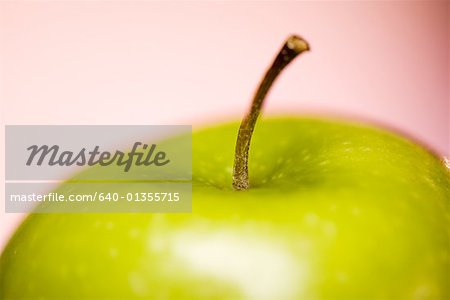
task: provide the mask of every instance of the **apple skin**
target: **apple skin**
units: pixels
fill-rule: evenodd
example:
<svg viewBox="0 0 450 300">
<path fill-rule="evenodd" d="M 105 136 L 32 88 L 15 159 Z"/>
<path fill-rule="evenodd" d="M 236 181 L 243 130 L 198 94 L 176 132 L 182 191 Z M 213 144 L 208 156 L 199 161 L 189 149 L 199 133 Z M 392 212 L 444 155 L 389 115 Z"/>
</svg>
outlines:
<svg viewBox="0 0 450 300">
<path fill-rule="evenodd" d="M 439 158 L 421 146 L 405 138 L 383 130 L 362 125 L 315 119 L 287 117 L 260 121 L 253 136 L 249 164 L 251 190 L 235 192 L 231 187 L 233 153 L 238 123 L 227 124 L 193 133 L 193 213 L 163 214 L 30 214 L 5 248 L 0 260 L 0 299 L 229 299 L 449 299 L 450 199 L 450 172 Z"/>
</svg>

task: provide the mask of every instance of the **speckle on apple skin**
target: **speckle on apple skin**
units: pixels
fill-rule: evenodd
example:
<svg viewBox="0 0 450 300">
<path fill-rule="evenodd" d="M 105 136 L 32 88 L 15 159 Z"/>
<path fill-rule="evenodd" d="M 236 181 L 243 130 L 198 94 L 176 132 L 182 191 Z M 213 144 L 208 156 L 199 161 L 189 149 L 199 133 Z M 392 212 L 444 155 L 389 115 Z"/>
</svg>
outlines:
<svg viewBox="0 0 450 300">
<path fill-rule="evenodd" d="M 444 163 L 446 167 L 450 170 L 450 158 L 444 157 Z"/>
</svg>

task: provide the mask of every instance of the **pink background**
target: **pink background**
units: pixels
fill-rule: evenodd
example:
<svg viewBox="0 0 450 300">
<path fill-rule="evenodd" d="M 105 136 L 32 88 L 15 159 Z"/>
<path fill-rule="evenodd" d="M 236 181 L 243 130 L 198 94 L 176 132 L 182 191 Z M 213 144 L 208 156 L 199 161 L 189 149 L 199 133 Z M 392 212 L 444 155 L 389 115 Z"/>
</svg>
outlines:
<svg viewBox="0 0 450 300">
<path fill-rule="evenodd" d="M 286 112 L 331 114 L 351 117 L 379 123 L 398 129 L 424 142 L 442 155 L 449 155 L 449 1 L 402 1 L 240 2 L 70 2 L 4 2 L 0 2 L 0 91 L 2 124 L 192 124 L 197 127 L 241 116 L 248 106 L 252 94 L 264 71 L 288 34 L 297 32 L 310 42 L 313 51 L 299 58 L 282 76 L 272 91 L 265 107 L 265 115 Z M 23 216 L 0 212 L 0 250 Z M 4 133 L 2 129 L 1 167 L 4 171 Z M 1 184 L 1 199 L 4 204 L 4 192 Z"/>
</svg>

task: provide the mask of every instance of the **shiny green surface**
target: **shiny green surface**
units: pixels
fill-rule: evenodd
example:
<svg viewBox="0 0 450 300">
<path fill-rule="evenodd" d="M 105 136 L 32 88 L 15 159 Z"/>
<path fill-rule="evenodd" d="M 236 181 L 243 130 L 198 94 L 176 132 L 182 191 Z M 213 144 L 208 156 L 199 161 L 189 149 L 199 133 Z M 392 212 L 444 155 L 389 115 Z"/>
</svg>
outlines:
<svg viewBox="0 0 450 300">
<path fill-rule="evenodd" d="M 237 193 L 230 188 L 234 145 L 238 124 L 231 124 L 195 133 L 193 137 L 193 214 L 31 214 L 14 236 L 1 257 L 0 274 L 0 299 L 97 298 L 140 299 L 375 299 L 449 299 L 449 235 L 450 173 L 440 160 L 416 144 L 387 132 L 360 126 L 322 120 L 285 118 L 261 121 L 256 128 L 250 153 L 250 168 L 251 190 Z"/>
</svg>

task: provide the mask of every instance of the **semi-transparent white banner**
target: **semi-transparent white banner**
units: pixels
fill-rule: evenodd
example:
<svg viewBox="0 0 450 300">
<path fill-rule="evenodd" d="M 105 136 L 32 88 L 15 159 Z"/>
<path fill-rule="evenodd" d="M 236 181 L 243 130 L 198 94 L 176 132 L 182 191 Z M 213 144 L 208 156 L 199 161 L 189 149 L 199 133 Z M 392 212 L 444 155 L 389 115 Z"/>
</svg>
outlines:
<svg viewBox="0 0 450 300">
<path fill-rule="evenodd" d="M 192 149 L 191 126 L 158 126 L 38 126 L 6 126 L 6 169 L 5 208 L 6 212 L 33 212 L 40 213 L 65 212 L 191 212 Z"/>
</svg>

